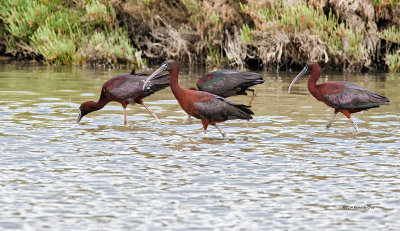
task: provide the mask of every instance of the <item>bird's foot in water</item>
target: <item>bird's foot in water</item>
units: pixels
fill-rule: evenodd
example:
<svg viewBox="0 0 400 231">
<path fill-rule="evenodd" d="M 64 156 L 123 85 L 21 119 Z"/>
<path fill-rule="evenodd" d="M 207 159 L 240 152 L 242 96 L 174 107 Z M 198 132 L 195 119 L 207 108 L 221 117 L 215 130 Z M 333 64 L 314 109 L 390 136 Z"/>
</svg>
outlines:
<svg viewBox="0 0 400 231">
<path fill-rule="evenodd" d="M 329 122 L 326 126 L 326 129 L 329 129 L 332 125 L 331 121 L 330 124 Z"/>
<path fill-rule="evenodd" d="M 356 122 L 351 118 L 349 118 L 349 119 L 353 125 L 354 128 L 356 132 L 359 132 L 359 130 Z"/>
<path fill-rule="evenodd" d="M 226 133 L 225 132 L 221 132 L 221 135 L 224 137 L 222 138 L 226 138 Z"/>
</svg>

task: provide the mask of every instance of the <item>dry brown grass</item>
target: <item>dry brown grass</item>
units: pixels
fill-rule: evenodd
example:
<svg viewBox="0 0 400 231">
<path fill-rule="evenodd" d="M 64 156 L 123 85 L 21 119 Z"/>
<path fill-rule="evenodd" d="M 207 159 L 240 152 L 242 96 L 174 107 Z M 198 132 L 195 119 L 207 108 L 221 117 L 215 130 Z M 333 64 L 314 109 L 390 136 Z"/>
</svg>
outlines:
<svg viewBox="0 0 400 231">
<path fill-rule="evenodd" d="M 384 8 L 377 14 L 376 10 L 370 1 L 358 0 L 292 0 L 288 1 L 270 0 L 244 0 L 240 1 L 226 0 L 206 0 L 202 1 L 190 0 L 171 0 L 151 1 L 146 5 L 143 0 L 126 1 L 122 0 L 111 0 L 112 5 L 116 8 L 119 19 L 128 26 L 133 43 L 148 58 L 162 61 L 171 58 L 192 63 L 199 63 L 217 65 L 227 65 L 245 67 L 248 59 L 257 59 L 263 64 L 264 68 L 277 69 L 284 65 L 301 64 L 310 60 L 327 62 L 332 69 L 342 69 L 350 71 L 359 71 L 366 68 L 371 68 L 371 60 L 384 62 L 381 46 L 382 39 L 378 37 L 376 32 L 380 31 L 377 24 L 379 18 L 386 20 L 397 19 L 392 14 L 398 10 Z M 273 22 L 264 22 L 254 14 L 244 12 L 240 7 L 239 3 L 247 5 L 254 4 L 256 10 L 282 7 L 286 9 L 305 3 L 310 7 L 317 9 L 323 15 L 330 10 L 339 17 L 339 23 L 345 23 L 347 27 L 337 34 L 345 44 L 336 46 L 336 50 L 332 50 L 332 45 L 327 40 L 330 35 L 324 37 L 318 32 L 305 26 L 299 32 L 294 29 L 276 28 Z M 251 33 L 251 42 L 246 42 L 239 38 L 241 28 L 245 23 L 253 29 Z M 354 43 L 363 37 L 362 47 Z M 348 34 L 351 29 L 358 32 L 357 36 Z M 331 30 L 328 26 L 325 30 Z"/>
</svg>

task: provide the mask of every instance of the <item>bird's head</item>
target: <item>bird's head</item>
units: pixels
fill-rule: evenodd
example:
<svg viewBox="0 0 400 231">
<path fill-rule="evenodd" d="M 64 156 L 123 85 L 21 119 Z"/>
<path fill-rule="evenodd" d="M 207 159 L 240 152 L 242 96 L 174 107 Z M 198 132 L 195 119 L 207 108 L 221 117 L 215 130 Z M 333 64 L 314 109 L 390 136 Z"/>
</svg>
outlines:
<svg viewBox="0 0 400 231">
<path fill-rule="evenodd" d="M 87 101 L 87 102 L 82 103 L 80 107 L 79 108 L 79 112 L 78 116 L 76 120 L 76 123 L 79 123 L 83 116 L 84 116 L 91 112 L 96 110 L 96 107 L 94 106 L 95 102 L 91 101 Z"/>
<path fill-rule="evenodd" d="M 290 85 L 288 89 L 288 93 L 290 93 L 290 91 L 295 82 L 303 76 L 312 71 L 318 71 L 320 74 L 321 69 L 318 63 L 316 62 L 307 62 L 305 66 L 301 72 L 294 78 Z"/>
<path fill-rule="evenodd" d="M 152 79 L 160 73 L 164 71 L 170 71 L 179 64 L 175 61 L 173 60 L 169 60 L 167 61 L 166 61 L 155 71 L 147 78 L 143 85 L 143 91 L 147 86 L 148 84 L 151 80 Z"/>
</svg>

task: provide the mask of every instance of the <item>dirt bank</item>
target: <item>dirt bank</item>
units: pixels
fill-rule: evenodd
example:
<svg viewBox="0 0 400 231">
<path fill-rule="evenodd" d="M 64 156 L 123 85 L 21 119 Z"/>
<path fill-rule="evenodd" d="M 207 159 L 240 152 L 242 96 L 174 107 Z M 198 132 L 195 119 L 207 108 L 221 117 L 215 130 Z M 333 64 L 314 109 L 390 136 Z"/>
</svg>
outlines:
<svg viewBox="0 0 400 231">
<path fill-rule="evenodd" d="M 146 61 L 159 62 L 171 58 L 195 65 L 209 65 L 214 66 L 260 68 L 275 70 L 282 70 L 300 66 L 311 60 L 324 62 L 326 68 L 347 71 L 389 70 L 400 71 L 400 0 L 291 0 L 287 1 L 271 0 L 205 0 L 201 1 L 189 0 L 118 0 L 69 1 L 53 0 L 48 1 L 22 0 L 17 3 L 10 0 L 6 0 L 0 6 L 0 53 L 25 58 L 31 58 L 51 64 L 68 64 L 112 66 L 123 63 L 132 63 L 139 66 L 146 65 Z M 39 15 L 50 15 L 44 18 Z"/>
<path fill-rule="evenodd" d="M 390 59 L 399 55 L 399 38 L 391 40 L 389 35 L 385 35 L 386 30 L 392 27 L 396 28 L 390 36 L 399 37 L 400 16 L 399 3 L 393 0 L 391 5 L 385 1 L 343 0 L 303 1 L 299 0 L 283 1 L 272 0 L 260 1 L 236 1 L 226 0 L 200 1 L 188 0 L 144 1 L 140 0 L 132 1 L 112 0 L 112 4 L 116 9 L 119 19 L 128 26 L 133 43 L 146 57 L 161 60 L 172 58 L 193 63 L 202 63 L 212 65 L 244 66 L 259 67 L 270 69 L 284 69 L 302 64 L 309 60 L 317 60 L 326 62 L 326 66 L 335 69 L 348 71 L 385 70 L 400 63 Z"/>
</svg>

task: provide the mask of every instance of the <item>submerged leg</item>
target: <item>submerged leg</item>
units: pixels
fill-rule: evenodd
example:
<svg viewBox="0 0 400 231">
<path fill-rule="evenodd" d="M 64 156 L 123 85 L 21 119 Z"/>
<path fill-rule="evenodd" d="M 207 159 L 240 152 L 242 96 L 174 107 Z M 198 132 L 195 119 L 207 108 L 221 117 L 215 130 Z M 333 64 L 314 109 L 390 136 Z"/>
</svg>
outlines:
<svg viewBox="0 0 400 231">
<path fill-rule="evenodd" d="M 252 106 L 251 105 L 256 95 L 256 90 L 254 89 L 247 89 L 247 91 L 251 91 L 253 93 L 252 98 L 251 98 L 249 103 L 248 106 Z"/>
<path fill-rule="evenodd" d="M 340 110 L 352 123 L 357 133 L 358 132 L 359 132 L 358 126 L 357 125 L 353 120 L 351 117 L 350 112 L 348 110 L 344 109 L 343 109 L 341 110 Z"/>
<path fill-rule="evenodd" d="M 328 129 L 332 126 L 333 122 L 333 120 L 334 120 L 336 116 L 339 111 L 338 109 L 335 109 L 334 113 L 330 121 L 326 126 L 326 129 Z"/>
<path fill-rule="evenodd" d="M 144 106 L 156 120 L 158 124 L 159 123 L 160 124 L 161 123 L 158 118 L 156 114 L 149 108 L 145 105 L 143 101 L 140 103 L 140 104 Z"/>
<path fill-rule="evenodd" d="M 208 137 L 207 136 L 207 130 L 209 123 L 207 119 L 202 119 L 201 121 L 203 125 L 204 133 L 204 138 Z"/>
<path fill-rule="evenodd" d="M 357 133 L 358 131 L 359 133 L 359 130 L 357 124 L 356 125 L 355 121 L 352 121 L 354 120 L 350 117 L 349 119 L 352 123 Z"/>
<path fill-rule="evenodd" d="M 217 128 L 223 137 L 224 139 L 226 136 L 226 134 L 217 126 L 218 125 L 214 123 L 213 125 L 212 123 L 213 126 Z"/>
</svg>

